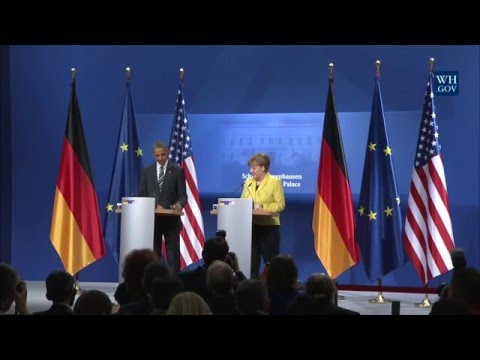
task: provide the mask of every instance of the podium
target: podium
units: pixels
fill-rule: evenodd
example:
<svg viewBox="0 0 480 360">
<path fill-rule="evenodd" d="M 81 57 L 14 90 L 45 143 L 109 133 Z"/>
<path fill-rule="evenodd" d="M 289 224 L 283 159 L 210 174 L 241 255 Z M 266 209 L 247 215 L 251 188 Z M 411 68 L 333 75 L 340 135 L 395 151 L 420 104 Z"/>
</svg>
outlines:
<svg viewBox="0 0 480 360">
<path fill-rule="evenodd" d="M 209 211 L 211 215 L 217 215 L 217 230 L 225 230 L 230 251 L 235 252 L 238 258 L 240 269 L 249 279 L 251 276 L 252 218 L 252 216 L 279 216 L 279 214 L 270 212 L 263 210 L 252 210 L 253 204 L 252 199 L 248 198 L 219 198 L 218 201 L 217 209 Z"/>
<path fill-rule="evenodd" d="M 219 198 L 217 210 L 218 214 L 217 221 L 217 230 L 221 229 L 226 231 L 226 237 L 230 250 L 236 254 L 238 258 L 240 270 L 248 277 L 250 277 L 251 251 L 252 217 L 252 199 L 232 198 Z"/>
<path fill-rule="evenodd" d="M 119 257 L 119 282 L 123 281 L 122 272 L 122 268 L 125 257 L 129 252 L 135 249 L 145 249 L 143 248 L 153 249 L 154 237 L 155 216 L 179 216 L 184 215 L 182 211 L 166 209 L 155 209 L 155 197 L 122 197 L 121 208 L 116 208 L 114 213 L 121 214 L 120 244 Z"/>
<path fill-rule="evenodd" d="M 140 249 L 144 248 L 153 249 L 154 224 L 155 216 L 155 197 L 122 197 L 122 204 L 121 209 L 117 209 L 115 213 L 121 213 L 120 249 L 119 252 L 119 282 L 123 280 L 122 273 L 122 268 L 125 257 L 129 252 L 135 249 Z"/>
</svg>

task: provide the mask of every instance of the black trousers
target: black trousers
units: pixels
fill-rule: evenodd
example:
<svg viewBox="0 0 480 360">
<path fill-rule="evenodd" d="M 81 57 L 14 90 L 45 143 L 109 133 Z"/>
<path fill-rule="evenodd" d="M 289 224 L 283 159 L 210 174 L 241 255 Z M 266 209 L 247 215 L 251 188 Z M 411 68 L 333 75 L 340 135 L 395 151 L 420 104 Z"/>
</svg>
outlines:
<svg viewBox="0 0 480 360">
<path fill-rule="evenodd" d="M 279 254 L 280 246 L 280 225 L 260 225 L 252 224 L 252 239 L 251 262 L 251 278 L 258 278 L 260 270 L 261 261 L 262 257 L 265 264 L 269 263 L 273 257 Z"/>
<path fill-rule="evenodd" d="M 173 273 L 176 274 L 180 271 L 180 237 L 179 235 L 182 228 L 182 224 L 180 218 L 177 216 L 155 216 L 154 239 L 154 249 L 161 258 L 162 256 L 161 252 L 162 238 L 163 236 L 165 239 L 166 259 Z"/>
</svg>

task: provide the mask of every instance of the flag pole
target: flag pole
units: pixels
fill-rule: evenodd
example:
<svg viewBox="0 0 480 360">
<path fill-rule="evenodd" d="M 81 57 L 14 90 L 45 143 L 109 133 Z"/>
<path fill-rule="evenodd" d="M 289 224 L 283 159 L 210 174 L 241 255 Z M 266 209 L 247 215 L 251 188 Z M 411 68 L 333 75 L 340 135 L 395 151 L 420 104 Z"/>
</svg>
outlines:
<svg viewBox="0 0 480 360">
<path fill-rule="evenodd" d="M 335 304 L 338 304 L 338 300 L 345 300 L 345 296 L 341 295 L 339 295 L 338 290 L 338 285 L 336 281 L 336 279 L 333 279 L 334 282 L 336 287 L 335 298 Z M 332 80 L 333 80 L 334 76 L 334 65 L 335 64 L 331 63 L 329 65 L 329 79 Z"/>
<path fill-rule="evenodd" d="M 382 281 L 380 277 L 378 280 L 378 293 L 376 297 L 367 301 L 370 303 L 380 304 L 384 304 L 391 303 L 391 300 L 388 300 L 384 298 L 382 291 Z"/>
<path fill-rule="evenodd" d="M 345 298 L 345 296 L 341 295 L 338 294 L 338 285 L 336 281 L 336 279 L 333 279 L 334 282 L 336 287 L 335 298 L 335 304 L 339 303 L 338 302 L 338 300 L 344 300 Z M 333 80 L 334 76 L 334 65 L 335 64 L 331 63 L 329 65 L 329 79 L 332 80 Z"/>
<path fill-rule="evenodd" d="M 391 301 L 384 298 L 382 291 L 382 279 L 378 277 L 377 281 L 378 287 L 378 293 L 376 297 L 372 299 L 369 300 L 369 303 L 380 304 L 386 304 L 391 302 Z M 375 63 L 376 71 L 376 77 L 380 79 L 381 74 L 380 69 L 381 61 L 376 59 Z"/>
<path fill-rule="evenodd" d="M 79 295 L 83 293 L 85 291 L 80 287 L 79 278 L 79 272 L 78 272 L 74 275 L 75 281 L 75 285 L 76 293 Z M 72 84 L 75 84 L 76 76 L 76 70 L 75 68 L 71 68 Z"/>
<path fill-rule="evenodd" d="M 432 304 L 432 303 L 428 297 L 428 294 L 426 290 L 427 286 L 426 284 L 425 287 L 425 296 L 423 300 L 419 303 L 415 303 L 415 307 L 426 308 L 431 308 Z M 433 57 L 429 59 L 429 74 L 433 74 L 434 64 L 435 59 Z"/>
<path fill-rule="evenodd" d="M 335 284 L 335 302 L 336 306 L 338 304 L 338 300 L 345 300 L 345 296 L 343 295 L 339 295 L 338 290 L 338 282 L 337 284 L 336 279 L 332 279 Z"/>
<path fill-rule="evenodd" d="M 434 63 L 435 59 L 433 57 L 429 59 L 429 72 L 430 74 L 433 73 Z"/>
<path fill-rule="evenodd" d="M 130 84 L 131 70 L 131 68 L 127 66 L 125 70 L 126 70 L 126 76 L 127 84 Z"/>
<path fill-rule="evenodd" d="M 426 290 L 427 288 L 425 284 L 425 298 L 419 303 L 415 303 L 415 307 L 424 308 L 431 308 L 432 304 L 432 303 L 428 297 L 428 294 Z"/>
<path fill-rule="evenodd" d="M 380 67 L 381 63 L 380 60 L 376 60 L 375 62 L 376 70 L 376 77 L 380 77 Z"/>
</svg>

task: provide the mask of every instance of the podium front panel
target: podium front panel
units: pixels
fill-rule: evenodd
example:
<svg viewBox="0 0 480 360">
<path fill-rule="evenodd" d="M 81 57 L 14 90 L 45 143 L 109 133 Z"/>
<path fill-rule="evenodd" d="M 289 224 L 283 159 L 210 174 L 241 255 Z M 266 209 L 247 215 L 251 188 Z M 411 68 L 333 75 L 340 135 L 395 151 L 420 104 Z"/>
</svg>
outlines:
<svg viewBox="0 0 480 360">
<path fill-rule="evenodd" d="M 218 207 L 217 230 L 226 230 L 226 238 L 228 242 L 230 250 L 236 254 L 238 258 L 240 270 L 250 279 L 251 253 L 252 216 L 252 208 L 253 206 L 252 199 L 232 198 L 218 198 Z"/>
<path fill-rule="evenodd" d="M 122 269 L 125 257 L 131 250 L 148 248 L 153 249 L 154 226 L 155 214 L 155 198 L 151 197 L 122 197 L 121 224 L 120 246 L 119 263 L 119 282 L 123 281 L 122 273 Z"/>
</svg>

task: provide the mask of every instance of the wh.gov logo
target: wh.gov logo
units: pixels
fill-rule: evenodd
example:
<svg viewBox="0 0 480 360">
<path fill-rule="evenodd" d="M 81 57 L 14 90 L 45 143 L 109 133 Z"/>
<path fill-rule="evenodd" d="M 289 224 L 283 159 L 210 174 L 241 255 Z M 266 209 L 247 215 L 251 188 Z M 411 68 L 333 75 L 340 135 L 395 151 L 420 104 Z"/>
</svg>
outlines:
<svg viewBox="0 0 480 360">
<path fill-rule="evenodd" d="M 439 96 L 453 96 L 451 95 L 458 96 L 459 94 L 459 72 L 449 71 L 442 72 L 434 72 L 434 95 Z"/>
</svg>

